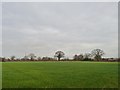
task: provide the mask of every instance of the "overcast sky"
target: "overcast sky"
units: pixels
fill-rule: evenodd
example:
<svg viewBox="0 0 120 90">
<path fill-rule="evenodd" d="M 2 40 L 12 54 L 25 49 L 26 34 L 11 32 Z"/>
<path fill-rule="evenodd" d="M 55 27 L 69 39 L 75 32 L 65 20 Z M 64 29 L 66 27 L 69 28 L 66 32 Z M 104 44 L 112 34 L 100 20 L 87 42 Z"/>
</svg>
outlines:
<svg viewBox="0 0 120 90">
<path fill-rule="evenodd" d="M 2 56 L 2 3 L 0 3 L 0 56 Z"/>
<path fill-rule="evenodd" d="M 95 2 L 91 2 L 81 3 L 83 2 L 75 3 L 71 2 L 63 3 L 48 2 L 44 3 L 45 2 L 33 3 L 35 2 L 27 3 L 21 3 L 17 2 L 19 3 L 3 3 L 2 10 L 2 16 L 3 44 L 3 56 L 8 57 L 14 55 L 17 57 L 22 57 L 26 54 L 33 53 L 37 55 L 38 56 L 49 56 L 53 57 L 55 52 L 59 50 L 63 51 L 67 57 L 71 58 L 75 54 L 88 53 L 92 51 L 94 49 L 98 48 L 102 49 L 106 53 L 104 57 L 117 57 L 118 55 L 118 3 L 108 2 L 99 3 Z"/>
</svg>

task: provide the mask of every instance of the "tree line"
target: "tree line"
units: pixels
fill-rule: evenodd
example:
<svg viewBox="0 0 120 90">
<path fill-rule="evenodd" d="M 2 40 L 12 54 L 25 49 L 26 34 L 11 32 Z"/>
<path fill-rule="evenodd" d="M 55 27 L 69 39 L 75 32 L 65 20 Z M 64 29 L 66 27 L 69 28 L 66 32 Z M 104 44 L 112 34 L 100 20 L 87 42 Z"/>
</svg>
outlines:
<svg viewBox="0 0 120 90">
<path fill-rule="evenodd" d="M 94 60 L 97 60 L 98 61 L 102 59 L 102 56 L 105 54 L 104 51 L 100 49 L 94 49 L 91 53 L 86 53 L 83 55 L 83 54 L 80 54 L 78 55 L 76 54 L 73 56 L 73 60 L 81 60 L 82 61 L 83 60 L 83 61 L 90 61 L 94 59 Z M 57 57 L 59 62 L 60 61 L 60 58 L 64 57 L 65 54 L 64 54 L 64 52 L 61 51 L 58 51 L 55 53 L 55 57 Z M 92 58 L 94 58 L 92 59 Z"/>
<path fill-rule="evenodd" d="M 26 55 L 22 58 L 18 59 L 14 56 L 12 56 L 9 58 L 1 58 L 3 62 L 8 61 L 96 61 L 107 60 L 101 57 L 105 54 L 103 50 L 99 49 L 95 49 L 90 52 L 92 53 L 79 54 L 75 54 L 73 57 L 73 59 L 65 58 L 65 53 L 63 51 L 59 51 L 55 52 L 54 58 L 48 57 L 44 57 L 40 58 L 42 57 L 37 57 L 35 54 L 31 53 L 28 55 Z"/>
</svg>

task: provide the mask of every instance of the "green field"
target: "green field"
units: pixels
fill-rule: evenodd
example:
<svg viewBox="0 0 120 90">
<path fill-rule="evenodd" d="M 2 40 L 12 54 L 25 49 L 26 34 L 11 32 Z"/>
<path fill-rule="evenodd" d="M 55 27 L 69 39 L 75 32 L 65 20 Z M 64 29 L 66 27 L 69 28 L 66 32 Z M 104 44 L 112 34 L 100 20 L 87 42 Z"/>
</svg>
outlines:
<svg viewBox="0 0 120 90">
<path fill-rule="evenodd" d="M 0 89 L 2 89 L 2 62 L 0 62 Z"/>
<path fill-rule="evenodd" d="M 116 62 L 84 62 L 76 61 L 72 62 L 68 61 L 62 62 L 56 62 L 52 61 L 54 62 L 6 62 L 2 64 L 2 82 L 3 88 L 117 88 L 118 86 L 118 63 Z"/>
</svg>

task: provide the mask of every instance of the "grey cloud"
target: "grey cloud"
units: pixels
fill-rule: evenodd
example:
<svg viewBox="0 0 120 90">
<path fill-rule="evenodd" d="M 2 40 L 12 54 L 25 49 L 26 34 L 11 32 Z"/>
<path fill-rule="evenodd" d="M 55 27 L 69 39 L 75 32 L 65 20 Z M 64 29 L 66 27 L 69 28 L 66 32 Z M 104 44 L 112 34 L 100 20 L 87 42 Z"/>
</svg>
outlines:
<svg viewBox="0 0 120 90">
<path fill-rule="evenodd" d="M 117 43 L 118 43 L 117 36 L 118 32 L 117 28 L 118 20 L 117 7 L 117 3 L 110 3 L 112 2 L 106 3 L 73 3 L 75 2 L 67 3 L 41 3 L 43 2 L 37 3 L 32 3 L 34 2 L 30 3 L 3 3 L 3 45 L 3 55 L 6 56 L 15 55 L 19 57 L 23 55 L 26 51 L 28 53 L 32 52 L 38 55 L 45 56 L 49 56 L 53 55 L 56 50 L 62 50 L 66 53 L 68 57 L 70 57 L 74 54 L 79 53 L 89 52 L 93 49 L 96 48 L 100 48 L 106 51 L 106 57 L 117 57 L 117 50 L 118 48 Z"/>
</svg>

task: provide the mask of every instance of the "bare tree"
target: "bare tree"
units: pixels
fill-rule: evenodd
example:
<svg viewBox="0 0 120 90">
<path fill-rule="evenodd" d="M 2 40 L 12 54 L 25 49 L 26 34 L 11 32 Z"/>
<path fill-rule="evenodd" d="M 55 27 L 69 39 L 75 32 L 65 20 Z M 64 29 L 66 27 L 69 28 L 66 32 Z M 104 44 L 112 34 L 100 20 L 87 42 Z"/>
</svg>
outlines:
<svg viewBox="0 0 120 90">
<path fill-rule="evenodd" d="M 11 56 L 11 60 L 15 60 L 15 56 Z"/>
<path fill-rule="evenodd" d="M 35 54 L 31 53 L 27 56 L 30 57 L 31 60 L 34 60 L 36 58 Z"/>
<path fill-rule="evenodd" d="M 89 53 L 85 53 L 84 55 L 84 59 L 89 59 L 91 56 L 91 54 Z"/>
<path fill-rule="evenodd" d="M 94 49 L 91 53 L 95 60 L 99 61 L 100 59 L 101 61 L 101 57 L 105 54 L 103 50 L 99 49 Z"/>
<path fill-rule="evenodd" d="M 27 60 L 28 58 L 29 57 L 25 55 L 23 58 L 23 59 Z"/>
<path fill-rule="evenodd" d="M 83 60 L 84 57 L 83 54 L 79 54 L 81 55 L 78 55 L 79 60 Z"/>
<path fill-rule="evenodd" d="M 59 62 L 61 58 L 64 57 L 65 53 L 64 55 L 64 52 L 60 51 L 58 51 L 55 53 L 55 57 L 59 58 L 58 59 Z"/>
<path fill-rule="evenodd" d="M 74 60 L 78 60 L 78 55 L 74 55 L 73 58 Z"/>
<path fill-rule="evenodd" d="M 83 54 L 79 54 L 81 55 L 74 55 L 73 59 L 76 60 L 83 60 Z"/>
<path fill-rule="evenodd" d="M 41 57 L 36 58 L 40 61 L 41 59 L 42 61 Z"/>
</svg>

